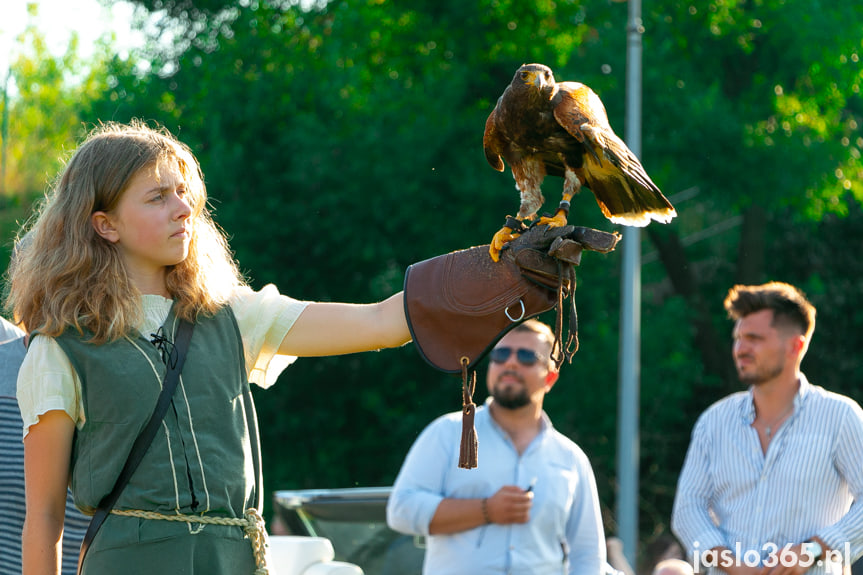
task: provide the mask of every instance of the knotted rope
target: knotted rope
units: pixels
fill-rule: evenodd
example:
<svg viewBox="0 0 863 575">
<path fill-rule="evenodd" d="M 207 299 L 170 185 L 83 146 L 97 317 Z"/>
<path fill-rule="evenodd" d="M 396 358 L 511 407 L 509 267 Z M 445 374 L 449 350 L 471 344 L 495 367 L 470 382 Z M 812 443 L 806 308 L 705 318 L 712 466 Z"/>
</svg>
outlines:
<svg viewBox="0 0 863 575">
<path fill-rule="evenodd" d="M 268 562 L 268 543 L 267 534 L 264 527 L 264 520 L 256 508 L 250 508 L 245 511 L 243 518 L 234 518 L 178 514 L 174 515 L 167 515 L 149 511 L 135 510 L 111 510 L 112 514 L 146 519 L 178 522 L 242 527 L 246 535 L 250 540 L 255 558 L 256 568 L 254 575 L 269 575 Z"/>
</svg>

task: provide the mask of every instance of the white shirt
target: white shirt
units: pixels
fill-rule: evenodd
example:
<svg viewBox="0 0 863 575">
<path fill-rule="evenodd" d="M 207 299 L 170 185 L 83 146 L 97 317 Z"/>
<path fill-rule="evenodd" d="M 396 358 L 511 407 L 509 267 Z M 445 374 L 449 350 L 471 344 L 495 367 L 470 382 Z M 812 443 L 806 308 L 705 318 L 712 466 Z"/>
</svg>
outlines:
<svg viewBox="0 0 863 575">
<path fill-rule="evenodd" d="M 673 529 L 687 549 L 701 553 L 714 547 L 723 546 L 735 552 L 740 563 L 780 560 L 782 549 L 788 544 L 798 544 L 816 535 L 850 562 L 863 554 L 863 410 L 853 400 L 810 384 L 802 374 L 793 412 L 776 433 L 764 454 L 756 431 L 752 426 L 756 414 L 751 391 L 735 393 L 714 404 L 704 412 L 696 423 L 684 465 L 679 478 L 672 519 Z M 808 570 L 810 574 L 839 573 L 837 565 L 815 565 Z"/>
<path fill-rule="evenodd" d="M 462 416 L 460 411 L 440 417 L 423 431 L 412 447 L 395 482 L 387 507 L 388 522 L 392 528 L 405 533 L 429 535 L 429 523 L 443 498 L 488 498 L 505 485 L 533 486 L 534 499 L 528 523 L 506 525 L 490 524 L 458 533 L 428 536 L 423 573 L 431 575 L 494 574 L 530 575 L 573 574 L 596 575 L 606 572 L 606 549 L 595 478 L 588 458 L 576 444 L 555 430 L 544 412 L 542 431 L 520 455 L 509 437 L 494 421 L 486 407 L 481 407 L 476 411 L 475 422 L 479 445 L 478 468 L 458 469 Z"/>
</svg>

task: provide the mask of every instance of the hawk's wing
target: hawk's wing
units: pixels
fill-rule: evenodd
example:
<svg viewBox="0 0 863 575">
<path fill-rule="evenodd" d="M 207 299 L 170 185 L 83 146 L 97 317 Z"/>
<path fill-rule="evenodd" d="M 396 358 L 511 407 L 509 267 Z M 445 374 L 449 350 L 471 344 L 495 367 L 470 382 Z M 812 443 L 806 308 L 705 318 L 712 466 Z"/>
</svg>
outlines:
<svg viewBox="0 0 863 575">
<path fill-rule="evenodd" d="M 605 108 L 599 97 L 589 87 L 577 82 L 559 82 L 554 111 L 555 119 L 567 132 L 584 145 L 586 150 L 580 176 L 594 194 L 604 214 L 614 222 L 629 225 L 645 226 L 652 218 L 666 223 L 677 214 L 675 210 L 647 174 L 637 157 L 614 132 L 609 123 Z"/>
<path fill-rule="evenodd" d="M 559 82 L 558 102 L 554 110 L 555 118 L 564 129 L 579 141 L 583 143 L 597 162 L 609 161 L 617 168 L 626 172 L 632 171 L 634 176 L 643 185 L 649 188 L 655 186 L 644 171 L 639 161 L 620 138 L 616 135 L 610 125 L 604 105 L 596 93 L 586 86 L 577 82 Z"/>
<path fill-rule="evenodd" d="M 503 145 L 496 127 L 496 117 L 499 112 L 500 103 L 498 103 L 487 119 L 483 139 L 483 145 L 486 158 L 491 167 L 499 171 L 504 171 L 504 164 L 501 156 L 503 152 Z"/>
</svg>

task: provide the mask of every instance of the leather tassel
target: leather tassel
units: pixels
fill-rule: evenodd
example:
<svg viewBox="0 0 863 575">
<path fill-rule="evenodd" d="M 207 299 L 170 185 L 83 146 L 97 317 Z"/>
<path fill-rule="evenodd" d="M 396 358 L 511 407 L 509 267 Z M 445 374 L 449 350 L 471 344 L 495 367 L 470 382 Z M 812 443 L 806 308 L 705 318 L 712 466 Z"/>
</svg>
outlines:
<svg viewBox="0 0 863 575">
<path fill-rule="evenodd" d="M 472 403 L 463 407 L 463 418 L 462 433 L 460 449 L 459 463 L 458 467 L 464 469 L 470 469 L 478 467 L 478 440 L 474 424 L 474 419 L 476 406 Z"/>
<path fill-rule="evenodd" d="M 463 417 L 459 461 L 458 467 L 464 469 L 470 469 L 478 467 L 478 440 L 474 423 L 476 410 L 476 406 L 472 399 L 476 383 L 476 374 L 474 370 L 468 371 L 469 358 L 461 357 L 463 392 Z"/>
</svg>

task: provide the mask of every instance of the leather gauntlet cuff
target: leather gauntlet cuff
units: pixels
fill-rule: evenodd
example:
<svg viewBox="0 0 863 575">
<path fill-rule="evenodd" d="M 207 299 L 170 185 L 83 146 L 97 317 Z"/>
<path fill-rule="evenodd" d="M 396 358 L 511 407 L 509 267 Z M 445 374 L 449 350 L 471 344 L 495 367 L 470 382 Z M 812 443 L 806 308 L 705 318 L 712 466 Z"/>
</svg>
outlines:
<svg viewBox="0 0 863 575">
<path fill-rule="evenodd" d="M 557 307 L 557 318 L 552 357 L 558 367 L 577 350 L 577 319 L 574 302 L 575 278 L 574 266 L 579 265 L 582 249 L 610 252 L 619 240 L 618 235 L 573 226 L 551 227 L 543 225 L 532 227 L 504 247 L 499 262 L 491 261 L 487 245 L 448 253 L 409 266 L 405 274 L 404 297 L 405 313 L 414 343 L 419 353 L 430 365 L 445 373 L 462 373 L 464 424 L 460 468 L 476 467 L 476 438 L 472 423 L 475 406 L 472 399 L 477 365 L 506 333 L 524 321 Z M 565 297 L 570 297 L 569 334 L 565 343 L 562 336 L 563 306 Z"/>
</svg>

